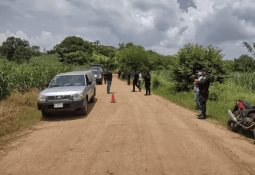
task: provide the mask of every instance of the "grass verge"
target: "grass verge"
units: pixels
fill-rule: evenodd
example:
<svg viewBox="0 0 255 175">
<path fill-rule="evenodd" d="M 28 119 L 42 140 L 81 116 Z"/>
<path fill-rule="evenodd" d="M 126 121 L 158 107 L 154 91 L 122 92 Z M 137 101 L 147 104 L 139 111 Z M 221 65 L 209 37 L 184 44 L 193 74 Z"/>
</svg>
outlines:
<svg viewBox="0 0 255 175">
<path fill-rule="evenodd" d="M 209 99 L 207 105 L 207 112 L 208 118 L 213 120 L 222 125 L 226 126 L 228 118 L 227 110 L 233 107 L 236 100 L 241 99 L 246 100 L 250 102 L 253 102 L 255 98 L 255 94 L 251 91 L 243 87 L 237 85 L 230 81 L 226 81 L 225 83 L 221 84 L 212 84 L 209 90 L 210 92 Z M 194 91 L 186 92 L 176 92 L 174 89 L 174 83 L 170 80 L 165 77 L 158 74 L 156 76 L 154 73 L 152 80 L 152 91 L 156 94 L 161 96 L 179 105 L 189 109 L 194 110 L 195 108 L 194 95 Z"/>
<path fill-rule="evenodd" d="M 22 131 L 26 129 L 31 127 L 41 121 L 41 115 L 39 111 L 37 110 L 36 101 L 37 103 L 38 90 L 33 90 L 23 94 L 19 93 L 15 93 L 12 95 L 7 99 L 0 102 L 0 148 L 2 148 L 9 140 L 15 134 L 19 131 Z"/>
</svg>

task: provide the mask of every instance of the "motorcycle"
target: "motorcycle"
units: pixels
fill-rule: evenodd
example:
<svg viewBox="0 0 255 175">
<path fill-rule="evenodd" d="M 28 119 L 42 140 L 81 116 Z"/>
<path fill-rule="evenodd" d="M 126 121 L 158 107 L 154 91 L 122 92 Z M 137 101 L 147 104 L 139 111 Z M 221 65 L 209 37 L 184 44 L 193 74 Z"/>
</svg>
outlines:
<svg viewBox="0 0 255 175">
<path fill-rule="evenodd" d="M 248 102 L 241 100 L 237 100 L 233 110 L 228 110 L 229 119 L 227 123 L 228 129 L 233 130 L 231 131 L 237 132 L 241 130 L 242 129 L 249 131 L 253 131 L 253 134 L 255 138 L 255 106 L 253 106 Z"/>
</svg>

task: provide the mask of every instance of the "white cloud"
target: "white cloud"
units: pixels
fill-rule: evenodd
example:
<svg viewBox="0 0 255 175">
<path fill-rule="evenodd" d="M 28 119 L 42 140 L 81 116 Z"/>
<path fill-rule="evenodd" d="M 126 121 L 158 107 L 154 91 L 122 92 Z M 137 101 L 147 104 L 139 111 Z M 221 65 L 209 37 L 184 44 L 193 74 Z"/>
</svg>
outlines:
<svg viewBox="0 0 255 175">
<path fill-rule="evenodd" d="M 4 41 L 9 35 L 15 35 L 29 40 L 31 44 L 35 44 L 47 49 L 59 42 L 66 36 L 73 35 L 78 35 L 90 40 L 99 40 L 103 43 L 117 46 L 120 43 L 129 41 L 144 45 L 148 49 L 152 48 L 163 53 L 174 53 L 185 44 L 189 42 L 214 45 L 223 49 L 226 57 L 236 57 L 243 53 L 242 41 L 254 41 L 255 37 L 255 16 L 253 12 L 255 8 L 255 3 L 251 0 L 184 0 L 108 0 L 107 2 L 104 0 L 48 0 L 41 1 L 27 0 L 21 1 L 15 0 L 11 1 L 7 0 L 0 1 L 0 42 Z M 13 33 L 8 31 L 14 31 Z"/>
</svg>

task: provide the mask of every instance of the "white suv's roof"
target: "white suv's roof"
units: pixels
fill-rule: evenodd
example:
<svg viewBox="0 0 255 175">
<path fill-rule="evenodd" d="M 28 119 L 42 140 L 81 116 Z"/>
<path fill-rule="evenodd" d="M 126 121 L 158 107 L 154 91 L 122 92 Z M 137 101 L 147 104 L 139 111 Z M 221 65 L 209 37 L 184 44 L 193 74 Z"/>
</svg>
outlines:
<svg viewBox="0 0 255 175">
<path fill-rule="evenodd" d="M 62 73 L 55 76 L 71 75 L 82 75 L 87 74 L 92 72 L 89 70 L 87 71 L 77 71 Z"/>
</svg>

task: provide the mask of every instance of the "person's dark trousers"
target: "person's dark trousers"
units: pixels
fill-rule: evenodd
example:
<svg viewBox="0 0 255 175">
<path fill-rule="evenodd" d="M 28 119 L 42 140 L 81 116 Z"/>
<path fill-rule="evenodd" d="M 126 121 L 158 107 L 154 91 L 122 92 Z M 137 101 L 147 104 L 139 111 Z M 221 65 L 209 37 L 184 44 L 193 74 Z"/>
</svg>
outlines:
<svg viewBox="0 0 255 175">
<path fill-rule="evenodd" d="M 145 89 L 146 87 L 146 95 L 151 95 L 150 90 L 150 86 L 146 86 Z"/>
<path fill-rule="evenodd" d="M 109 95 L 110 91 L 112 81 L 111 83 L 111 81 L 107 81 L 107 92 Z"/>
<path fill-rule="evenodd" d="M 133 81 L 133 92 L 135 92 L 135 85 L 139 90 L 140 92 L 141 90 L 141 89 L 139 85 L 138 86 L 138 81 Z"/>
<path fill-rule="evenodd" d="M 200 92 L 199 100 L 200 102 L 201 116 L 199 118 L 205 119 L 206 117 L 206 105 L 209 93 L 210 92 L 206 92 L 202 93 Z"/>
</svg>

